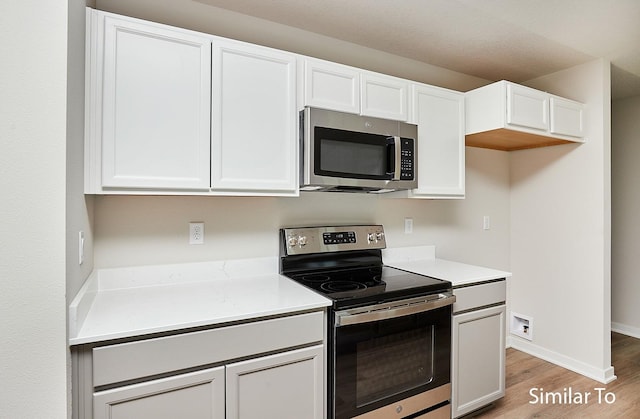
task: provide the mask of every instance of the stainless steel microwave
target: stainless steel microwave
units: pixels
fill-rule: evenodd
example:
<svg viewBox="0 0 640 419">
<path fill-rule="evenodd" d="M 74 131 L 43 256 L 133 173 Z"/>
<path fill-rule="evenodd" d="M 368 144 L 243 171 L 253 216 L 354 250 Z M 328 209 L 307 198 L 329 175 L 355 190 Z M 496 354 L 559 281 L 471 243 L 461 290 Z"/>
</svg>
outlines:
<svg viewBox="0 0 640 419">
<path fill-rule="evenodd" d="M 307 107 L 300 112 L 300 123 L 301 191 L 371 192 L 378 193 L 417 188 L 417 125 L 401 122 L 315 108 Z"/>
</svg>

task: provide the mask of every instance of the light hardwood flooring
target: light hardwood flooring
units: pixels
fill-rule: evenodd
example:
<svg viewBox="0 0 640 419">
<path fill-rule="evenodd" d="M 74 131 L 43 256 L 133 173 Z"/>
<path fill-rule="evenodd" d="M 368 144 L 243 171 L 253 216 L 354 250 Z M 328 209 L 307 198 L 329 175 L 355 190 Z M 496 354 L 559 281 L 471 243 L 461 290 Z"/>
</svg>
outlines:
<svg viewBox="0 0 640 419">
<path fill-rule="evenodd" d="M 640 419 L 640 340 L 612 332 L 612 361 L 617 379 L 606 385 L 532 356 L 514 349 L 507 349 L 506 366 L 506 393 L 504 398 L 496 402 L 494 407 L 473 416 L 479 419 L 572 418 L 597 418 L 601 419 L 616 418 Z M 559 393 L 575 403 L 553 403 L 553 396 L 548 396 L 548 403 L 543 403 L 546 392 Z M 610 404 L 606 402 L 612 400 L 612 396 L 606 393 L 614 393 L 615 401 Z M 533 391 L 537 399 L 529 393 L 533 388 L 542 389 Z M 582 403 L 578 403 L 581 396 L 577 396 L 578 391 L 582 393 Z M 584 404 L 584 395 L 587 391 L 590 393 Z M 600 401 L 597 388 L 602 388 Z M 569 388 L 572 394 L 568 394 Z"/>
</svg>

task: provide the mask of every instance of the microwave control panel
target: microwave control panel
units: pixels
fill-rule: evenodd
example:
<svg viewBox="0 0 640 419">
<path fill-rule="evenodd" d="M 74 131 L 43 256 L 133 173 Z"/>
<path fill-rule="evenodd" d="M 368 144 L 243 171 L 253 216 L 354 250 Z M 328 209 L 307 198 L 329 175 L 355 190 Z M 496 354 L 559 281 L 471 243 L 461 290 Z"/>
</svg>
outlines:
<svg viewBox="0 0 640 419">
<path fill-rule="evenodd" d="M 414 180 L 415 176 L 414 169 L 414 139 L 406 138 L 401 138 L 401 146 L 400 169 L 400 180 Z"/>
</svg>

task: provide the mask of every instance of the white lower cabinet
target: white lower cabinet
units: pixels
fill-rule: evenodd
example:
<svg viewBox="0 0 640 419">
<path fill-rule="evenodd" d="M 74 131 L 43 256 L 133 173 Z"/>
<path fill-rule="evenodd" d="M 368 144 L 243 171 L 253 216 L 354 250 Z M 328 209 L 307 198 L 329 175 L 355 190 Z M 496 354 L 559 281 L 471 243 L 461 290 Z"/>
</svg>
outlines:
<svg viewBox="0 0 640 419">
<path fill-rule="evenodd" d="M 94 419 L 123 419 L 127 418 L 182 419 L 299 419 L 322 419 L 324 414 L 323 391 L 323 345 L 318 345 L 309 348 L 305 348 L 248 360 L 210 369 L 178 375 L 94 393 Z"/>
<path fill-rule="evenodd" d="M 454 313 L 452 323 L 452 364 L 451 371 L 452 393 L 452 417 L 456 418 L 465 415 L 485 406 L 505 395 L 505 369 L 506 307 L 504 300 L 506 289 L 506 281 L 501 281 L 457 289 L 453 288 L 457 299 L 454 305 Z"/>
<path fill-rule="evenodd" d="M 132 418 L 179 419 L 322 419 L 325 414 L 325 382 L 324 311 L 306 313 L 192 332 L 104 345 L 90 344 L 72 347 L 73 377 L 73 417 L 79 419 L 128 419 Z"/>
<path fill-rule="evenodd" d="M 312 347 L 231 364 L 226 367 L 226 398 L 227 418 L 254 419 L 300 419 L 322 419 L 324 415 L 323 382 L 323 347 L 320 345 Z"/>
<path fill-rule="evenodd" d="M 95 393 L 93 398 L 94 408 L 94 419 L 152 418 L 157 419 L 225 419 L 225 392 L 224 383 L 225 375 L 224 366 L 191 373 L 183 374 Z"/>
</svg>

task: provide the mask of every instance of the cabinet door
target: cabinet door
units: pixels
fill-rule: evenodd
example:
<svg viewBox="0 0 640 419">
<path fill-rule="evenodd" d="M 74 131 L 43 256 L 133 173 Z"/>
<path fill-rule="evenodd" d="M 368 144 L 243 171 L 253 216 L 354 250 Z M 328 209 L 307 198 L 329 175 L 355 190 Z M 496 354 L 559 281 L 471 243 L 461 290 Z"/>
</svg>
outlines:
<svg viewBox="0 0 640 419">
<path fill-rule="evenodd" d="M 102 101 L 96 101 L 97 107 L 92 114 L 101 120 L 101 129 L 97 129 L 96 150 L 101 148 L 102 179 L 101 186 L 107 188 L 178 189 L 209 189 L 209 178 L 211 43 L 208 37 L 166 26 L 105 15 L 100 32 L 104 38 L 102 43 L 97 35 L 97 68 L 101 70 Z"/>
<path fill-rule="evenodd" d="M 361 115 L 397 120 L 407 121 L 408 117 L 408 93 L 409 87 L 407 81 L 402 79 L 375 73 L 363 72 L 361 75 Z"/>
<path fill-rule="evenodd" d="M 514 125 L 548 132 L 549 124 L 548 112 L 549 114 L 548 94 L 537 90 L 522 86 L 509 83 L 507 85 L 507 124 Z"/>
<path fill-rule="evenodd" d="M 550 132 L 553 134 L 565 135 L 578 138 L 584 137 L 584 116 L 583 118 L 584 106 L 580 103 L 566 99 L 555 97 L 550 97 Z"/>
<path fill-rule="evenodd" d="M 303 91 L 303 102 L 300 107 L 309 106 L 332 110 L 360 114 L 360 82 L 359 71 L 353 68 L 334 63 L 324 61 L 309 59 L 305 59 L 304 64 L 304 71 L 303 78 L 304 82 Z"/>
<path fill-rule="evenodd" d="M 486 405 L 504 396 L 505 388 L 505 327 L 506 307 L 502 305 L 453 316 L 452 337 L 452 417 L 456 418 Z"/>
<path fill-rule="evenodd" d="M 448 90 L 425 85 L 412 85 L 413 115 L 410 122 L 418 125 L 418 189 L 412 190 L 412 196 L 430 198 L 463 198 L 465 191 L 465 159 L 464 114 L 464 94 Z"/>
<path fill-rule="evenodd" d="M 301 419 L 320 419 L 324 417 L 324 375 L 323 345 L 316 346 L 231 364 L 227 366 L 226 388 L 227 418 L 232 419 Z"/>
<path fill-rule="evenodd" d="M 116 419 L 143 418 L 166 419 L 221 419 L 225 418 L 224 373 L 224 367 L 210 369 L 127 386 L 105 391 L 94 393 L 94 419 Z"/>
<path fill-rule="evenodd" d="M 211 162 L 212 190 L 224 193 L 255 195 L 297 195 L 297 119 L 295 87 L 295 56 L 279 51 L 238 42 L 220 40 L 214 42 L 212 102 L 212 147 Z"/>
</svg>

